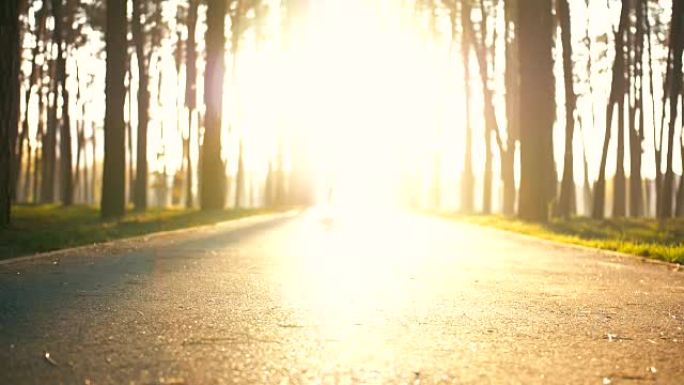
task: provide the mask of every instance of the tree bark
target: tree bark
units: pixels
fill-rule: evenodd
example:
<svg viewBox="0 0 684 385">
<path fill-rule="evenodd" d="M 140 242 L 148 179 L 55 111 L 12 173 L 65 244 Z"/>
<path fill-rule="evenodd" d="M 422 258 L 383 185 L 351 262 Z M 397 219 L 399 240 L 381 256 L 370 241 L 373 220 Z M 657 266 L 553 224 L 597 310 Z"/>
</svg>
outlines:
<svg viewBox="0 0 684 385">
<path fill-rule="evenodd" d="M 197 62 L 196 31 L 198 14 L 199 0 L 189 0 L 188 21 L 187 20 L 188 36 L 186 46 L 186 90 L 185 102 L 188 112 L 188 135 L 186 141 L 188 149 L 186 153 L 186 180 L 185 203 L 186 208 L 192 208 L 194 204 L 193 199 L 193 172 L 190 146 L 192 141 L 193 133 L 193 121 L 196 121 L 197 132 L 199 133 L 199 118 L 196 113 L 197 97 L 197 91 L 196 87 L 197 77 Z M 197 136 L 197 142 L 199 145 L 199 134 Z"/>
<path fill-rule="evenodd" d="M 222 0 L 208 0 L 206 41 L 207 53 L 205 76 L 205 94 L 204 101 L 206 106 L 205 119 L 205 130 L 202 148 L 203 158 L 201 178 L 201 206 L 202 210 L 223 209 L 225 202 L 225 171 L 221 156 L 221 139 L 223 88 L 225 67 L 224 61 L 225 47 L 225 28 L 226 2 Z"/>
<path fill-rule="evenodd" d="M 0 228 L 8 226 L 10 222 L 11 208 L 11 175 L 12 147 L 13 141 L 11 141 L 12 125 L 15 124 L 14 130 L 16 130 L 16 121 L 12 118 L 15 105 L 13 100 L 18 91 L 19 83 L 19 17 L 19 0 L 6 0 L 0 7 L 0 46 L 11 48 L 0 57 Z"/>
<path fill-rule="evenodd" d="M 107 56 L 105 88 L 106 98 L 106 107 L 104 129 L 104 136 L 105 144 L 101 209 L 101 216 L 105 219 L 122 217 L 125 212 L 125 126 L 124 118 L 126 53 L 126 25 L 127 3 L 119 0 L 107 0 L 107 30 L 105 35 Z"/>
<path fill-rule="evenodd" d="M 137 101 L 138 118 L 136 164 L 136 172 L 134 194 L 134 205 L 136 211 L 144 211 L 147 207 L 148 168 L 147 159 L 147 147 L 150 99 L 148 69 L 149 63 L 147 55 L 145 51 L 145 32 L 143 31 L 141 18 L 144 13 L 144 4 L 145 0 L 133 0 L 132 4 L 133 8 L 132 21 L 131 27 L 136 54 L 138 67 L 138 80 L 139 78 Z"/>
<path fill-rule="evenodd" d="M 39 82 L 42 76 L 41 66 L 37 64 L 37 59 L 42 50 L 43 45 L 39 42 L 45 37 L 46 17 L 48 10 L 47 6 L 48 2 L 44 0 L 41 9 L 34 13 L 35 23 L 35 30 L 34 35 L 37 42 L 31 51 L 31 71 L 24 98 L 24 105 L 29 107 L 34 84 L 38 83 L 38 97 L 40 97 L 40 90 L 42 81 Z M 30 141 L 28 140 L 29 130 L 29 108 L 25 108 L 22 126 L 22 130 L 17 149 L 17 159 L 20 161 L 14 166 L 20 169 L 21 165 L 23 144 L 26 142 L 28 149 L 27 165 L 24 174 L 24 201 L 30 201 L 30 193 L 29 189 L 31 177 L 31 154 Z M 20 180 L 20 172 L 17 172 L 17 180 Z M 16 191 L 17 197 L 20 195 Z M 41 113 L 39 108 L 39 114 Z"/>
<path fill-rule="evenodd" d="M 557 16 L 560 22 L 565 96 L 565 134 L 564 157 L 564 167 L 560 195 L 557 208 L 560 216 L 564 218 L 569 218 L 575 211 L 575 194 L 574 171 L 573 141 L 574 135 L 576 100 L 576 96 L 574 89 L 572 54 L 571 24 L 568 0 L 556 0 Z"/>
<path fill-rule="evenodd" d="M 464 27 L 461 37 L 461 43 L 464 74 L 465 104 L 465 110 L 466 114 L 465 121 L 466 128 L 465 137 L 464 168 L 461 179 L 461 211 L 464 213 L 472 213 L 474 209 L 474 179 L 472 157 L 472 123 L 471 112 L 470 61 L 471 43 L 472 37 L 468 31 Z M 470 17 L 469 8 L 462 1 L 461 14 L 461 21 L 463 26 L 470 22 Z"/>
<path fill-rule="evenodd" d="M 672 49 L 672 66 L 668 69 L 671 73 L 669 87 L 669 99 L 670 107 L 669 116 L 668 143 L 666 157 L 666 169 L 662 188 L 662 198 L 660 206 L 661 210 L 659 214 L 660 220 L 672 217 L 673 192 L 674 186 L 674 173 L 672 165 L 674 148 L 674 135 L 676 126 L 678 103 L 681 92 L 682 74 L 682 53 L 684 46 L 684 40 L 682 34 L 684 31 L 684 19 L 683 4 L 678 1 L 672 1 L 672 24 L 670 34 L 670 42 Z"/>
<path fill-rule="evenodd" d="M 602 219 L 605 214 L 605 183 L 608 151 L 611 135 L 612 121 L 615 104 L 619 102 L 620 95 L 624 95 L 620 90 L 621 77 L 623 77 L 624 57 L 622 53 L 624 49 L 624 33 L 628 19 L 628 8 L 624 3 L 628 0 L 623 0 L 623 3 L 618 30 L 615 36 L 615 57 L 612 70 L 612 75 L 611 90 L 607 107 L 605 134 L 600 165 L 598 178 L 595 184 L 593 201 L 592 216 L 595 219 Z"/>
<path fill-rule="evenodd" d="M 41 203 L 50 203 L 54 202 L 55 179 L 56 163 L 56 139 L 57 111 L 56 72 L 56 59 L 50 59 L 48 63 L 48 75 L 49 79 L 48 83 L 47 118 L 46 130 L 43 138 L 42 149 L 43 157 L 42 155 L 41 199 Z M 52 98 L 49 97 L 52 93 Z"/>
<path fill-rule="evenodd" d="M 70 206 L 73 202 L 73 180 L 72 169 L 71 132 L 69 110 L 69 94 L 66 88 L 66 55 L 63 6 L 63 0 L 52 0 L 52 10 L 54 18 L 54 40 L 57 47 L 57 52 L 55 96 L 61 95 L 62 100 L 61 121 L 59 125 L 60 141 L 61 181 L 60 185 L 61 189 L 61 198 L 63 205 Z M 60 92 L 57 93 L 58 88 Z"/>
<path fill-rule="evenodd" d="M 520 132 L 521 154 L 521 179 L 519 209 L 520 219 L 546 222 L 548 218 L 548 208 L 552 195 L 550 187 L 554 180 L 554 168 L 552 134 L 555 112 L 554 83 L 552 51 L 553 43 L 553 24 L 550 0 L 522 5 L 519 9 L 519 47 L 520 69 Z"/>
<path fill-rule="evenodd" d="M 516 191 L 515 180 L 515 161 L 516 143 L 519 137 L 518 116 L 519 113 L 518 106 L 519 69 L 517 51 L 517 37 L 516 35 L 518 0 L 505 0 L 504 6 L 505 18 L 505 45 L 506 65 L 505 72 L 507 131 L 506 151 L 501 155 L 501 170 L 503 186 L 503 214 L 507 216 L 511 216 L 515 214 Z"/>
<path fill-rule="evenodd" d="M 643 151 L 642 146 L 644 135 L 644 129 L 645 121 L 643 103 L 644 94 L 643 67 L 644 33 L 644 6 L 647 3 L 636 2 L 636 26 L 635 33 L 633 70 L 634 76 L 634 86 L 630 88 L 634 94 L 634 103 L 630 115 L 630 162 L 630 206 L 629 215 L 633 217 L 639 217 L 643 215 L 643 200 L 642 177 L 641 172 Z M 635 118 L 638 113 L 638 120 Z"/>
</svg>

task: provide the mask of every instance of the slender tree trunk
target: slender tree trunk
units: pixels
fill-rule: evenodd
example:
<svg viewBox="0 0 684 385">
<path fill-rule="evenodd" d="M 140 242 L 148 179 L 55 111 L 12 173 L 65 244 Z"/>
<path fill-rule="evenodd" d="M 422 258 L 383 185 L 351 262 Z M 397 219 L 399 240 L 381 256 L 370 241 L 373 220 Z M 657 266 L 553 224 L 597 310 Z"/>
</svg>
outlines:
<svg viewBox="0 0 684 385">
<path fill-rule="evenodd" d="M 486 38 L 487 32 L 487 22 L 486 11 L 481 1 L 481 10 L 483 17 L 480 25 L 481 33 L 480 40 L 476 37 L 473 29 L 472 22 L 470 18 L 471 10 L 467 2 L 463 1 L 463 13 L 468 16 L 463 19 L 463 25 L 464 33 L 469 37 L 475 52 L 479 69 L 484 99 L 484 119 L 485 123 L 484 138 L 485 149 L 484 156 L 485 158 L 483 180 L 483 202 L 482 211 L 485 215 L 491 213 L 492 189 L 492 145 L 491 140 L 493 132 L 498 134 L 498 125 L 496 121 L 496 116 L 494 111 L 492 91 L 488 88 L 489 74 L 487 60 Z M 506 151 L 500 145 L 502 154 Z"/>
<path fill-rule="evenodd" d="M 196 84 L 197 73 L 196 64 L 197 60 L 196 43 L 196 29 L 198 13 L 199 0 L 190 0 L 189 4 L 187 24 L 188 34 L 186 45 L 186 88 L 185 103 L 188 110 L 188 130 L 186 142 L 187 149 L 185 162 L 186 164 L 186 179 L 185 206 L 189 208 L 193 207 L 193 196 L 192 192 L 193 182 L 193 175 L 190 145 L 192 136 L 193 118 L 195 112 L 197 95 Z"/>
<path fill-rule="evenodd" d="M 634 105 L 631 112 L 630 121 L 633 126 L 629 128 L 631 133 L 630 140 L 631 155 L 630 158 L 630 216 L 635 217 L 639 217 L 643 215 L 643 198 L 642 177 L 641 172 L 643 151 L 642 146 L 644 135 L 644 128 L 645 122 L 643 102 L 644 95 L 643 66 L 644 32 L 644 18 L 643 5 L 638 2 L 636 4 L 636 32 L 634 52 L 634 61 L 633 65 L 635 78 L 632 89 L 634 94 Z M 638 112 L 638 121 L 635 119 Z M 653 128 L 655 131 L 655 124 Z"/>
<path fill-rule="evenodd" d="M 207 52 L 205 76 L 205 130 L 202 148 L 203 160 L 201 178 L 201 206 L 203 210 L 218 209 L 223 209 L 225 202 L 225 174 L 224 165 L 221 159 L 221 135 L 224 73 L 225 29 L 226 1 L 221 0 L 208 0 L 206 43 Z"/>
<path fill-rule="evenodd" d="M 41 9 L 34 13 L 35 21 L 35 34 L 36 43 L 32 50 L 31 73 L 29 77 L 29 82 L 25 94 L 25 106 L 22 130 L 22 137 L 19 143 L 19 148 L 20 152 L 17 158 L 22 159 L 21 150 L 23 141 L 26 141 L 29 151 L 24 179 L 24 200 L 29 202 L 31 192 L 28 190 L 31 178 L 31 149 L 30 140 L 28 140 L 29 130 L 29 109 L 32 94 L 33 86 L 37 85 L 36 93 L 39 100 L 39 112 L 38 110 L 39 119 L 42 119 L 42 98 L 41 94 L 42 82 L 42 66 L 37 63 L 37 58 L 42 52 L 43 45 L 38 42 L 45 38 L 46 21 L 46 17 L 48 10 L 47 6 L 48 2 L 44 0 Z M 37 164 L 34 159 L 34 168 L 33 172 L 37 174 L 38 172 Z M 34 196 L 33 202 L 37 201 Z M 15 166 L 20 167 L 19 163 Z"/>
<path fill-rule="evenodd" d="M 571 30 L 571 24 L 568 0 L 556 0 L 556 4 L 557 16 L 560 22 L 561 30 L 562 55 L 565 93 L 565 134 L 564 157 L 564 167 L 560 195 L 558 202 L 558 214 L 563 217 L 567 218 L 574 214 L 575 208 L 574 158 L 573 155 L 573 144 L 575 120 L 576 100 L 576 95 L 574 91 Z"/>
<path fill-rule="evenodd" d="M 41 75 L 39 75 L 41 68 L 37 63 L 37 59 L 41 51 L 42 44 L 37 43 L 44 38 L 45 22 L 45 16 L 47 12 L 47 1 L 44 1 L 41 9 L 34 13 L 35 21 L 35 30 L 34 35 L 37 42 L 31 51 L 31 71 L 25 92 L 24 103 L 25 106 L 21 132 L 17 147 L 17 154 L 16 158 L 20 161 L 15 163 L 14 167 L 17 168 L 16 176 L 18 182 L 21 178 L 21 161 L 23 157 L 22 152 L 25 142 L 28 147 L 29 154 L 27 160 L 27 164 L 31 165 L 31 157 L 30 141 L 28 140 L 29 130 L 29 108 L 33 87 Z M 28 202 L 30 193 L 26 188 L 29 184 L 30 176 L 27 172 L 31 172 L 28 165 L 24 177 L 24 194 L 23 199 Z M 16 196 L 19 197 L 19 192 L 15 191 Z"/>
<path fill-rule="evenodd" d="M 612 70 L 612 77 L 611 90 L 607 107 L 605 134 L 600 165 L 598 178 L 594 189 L 592 217 L 599 220 L 605 216 L 605 183 L 608 151 L 611 135 L 613 113 L 615 105 L 619 102 L 620 95 L 624 95 L 621 91 L 621 78 L 624 77 L 624 54 L 624 33 L 628 19 L 628 8 L 623 3 L 618 30 L 615 37 L 616 52 Z"/>
<path fill-rule="evenodd" d="M 485 160 L 483 178 L 483 199 L 482 214 L 491 214 L 492 190 L 492 176 L 493 172 L 492 167 L 492 145 L 491 140 L 492 132 L 488 127 L 484 131 L 485 156 Z"/>
<path fill-rule="evenodd" d="M 194 111 L 192 109 L 188 109 L 188 127 L 187 138 L 184 140 L 185 154 L 186 157 L 184 161 L 186 165 L 185 169 L 186 173 L 185 178 L 186 178 L 185 189 L 185 208 L 193 208 L 193 174 L 191 154 L 191 148 L 192 128 Z"/>
<path fill-rule="evenodd" d="M 625 111 L 625 100 L 624 89 L 617 95 L 620 99 L 617 101 L 618 105 L 618 127 L 616 170 L 616 174 L 614 180 L 613 193 L 613 217 L 625 217 L 626 199 L 625 192 L 626 180 L 624 167 L 625 165 L 625 134 L 625 123 L 624 119 Z M 624 80 L 624 74 L 622 74 L 623 78 Z"/>
<path fill-rule="evenodd" d="M 127 4 L 118 0 L 107 0 L 107 12 L 106 51 L 107 58 L 105 91 L 106 95 L 105 130 L 105 143 L 101 213 L 103 218 L 117 218 L 123 216 L 125 212 L 125 125 L 124 119 L 126 54 L 126 24 Z"/>
<path fill-rule="evenodd" d="M 552 132 L 555 114 L 553 63 L 552 55 L 553 39 L 553 22 L 551 10 L 551 1 L 543 1 L 534 6 L 519 7 L 519 35 L 520 81 L 520 113 L 521 177 L 519 215 L 523 220 L 548 221 L 548 208 L 552 193 L 549 189 L 554 177 L 554 170 Z"/>
<path fill-rule="evenodd" d="M 61 197 L 62 203 L 66 206 L 73 204 L 73 187 L 71 137 L 71 133 L 69 109 L 69 94 L 66 88 L 66 55 L 64 25 L 63 5 L 62 0 L 52 0 L 53 13 L 54 17 L 54 39 L 57 46 L 57 59 L 55 97 L 58 95 L 57 90 L 59 88 L 62 100 L 62 108 L 60 130 L 60 141 L 61 181 L 60 185 L 61 189 Z"/>
<path fill-rule="evenodd" d="M 81 123 L 81 130 L 83 137 L 82 139 L 83 141 L 82 149 L 83 153 L 83 157 L 82 184 L 83 203 L 90 203 L 89 196 L 90 196 L 89 187 L 89 180 L 87 159 L 86 150 L 85 124 L 83 120 Z"/>
<path fill-rule="evenodd" d="M 15 106 L 13 99 L 19 86 L 19 66 L 20 62 L 19 53 L 19 0 L 6 0 L 0 7 L 0 46 L 11 48 L 0 57 L 0 117 L 0 143 L 0 228 L 8 226 L 10 222 L 11 204 L 11 174 L 12 144 L 11 137 L 13 128 L 11 126 L 17 122 L 12 119 L 12 110 Z"/>
<path fill-rule="evenodd" d="M 9 115 L 1 115 L 10 119 L 9 127 L 10 165 L 9 185 L 11 202 L 15 200 L 18 186 L 18 176 L 22 159 L 18 154 L 18 135 L 20 116 L 20 109 L 21 87 L 20 80 L 21 72 L 18 71 L 15 78 L 12 79 L 11 86 L 12 95 L 10 99 L 11 103 L 11 109 Z M 13 51 L 10 56 L 16 58 L 19 67 L 21 67 L 21 62 L 23 47 L 22 45 L 24 28 L 22 28 L 26 23 L 22 23 L 19 19 L 22 15 L 26 17 L 28 6 L 28 0 L 18 0 L 17 9 L 16 13 L 17 25 L 16 23 L 17 32 L 16 41 L 9 45 L 6 44 L 1 47 L 8 48 Z M 9 4 L 8 10 L 15 6 Z M 10 0 L 13 2 L 17 0 Z"/>
<path fill-rule="evenodd" d="M 661 135 L 658 135 L 658 132 L 656 122 L 656 98 L 654 90 L 653 71 L 653 61 L 651 35 L 651 29 L 648 12 L 648 2 L 643 2 L 642 5 L 644 14 L 643 19 L 646 30 L 646 39 L 648 43 L 649 86 L 649 88 L 651 95 L 651 104 L 653 132 L 655 177 L 655 211 L 654 215 L 657 216 L 660 211 L 659 206 L 662 180 L 661 165 L 661 160 L 662 130 L 663 125 L 661 122 Z M 668 54 L 667 62 L 669 67 L 670 55 Z M 665 85 L 664 90 L 668 89 Z"/>
<path fill-rule="evenodd" d="M 465 28 L 461 35 L 462 40 L 461 44 L 464 73 L 465 105 L 466 115 L 465 122 L 466 128 L 465 137 L 464 168 L 461 179 L 461 211 L 465 213 L 472 213 L 474 210 L 474 179 L 472 157 L 472 123 L 471 112 L 470 61 L 471 43 L 472 37 Z M 470 22 L 470 8 L 462 1 L 461 16 L 462 26 Z"/>
<path fill-rule="evenodd" d="M 93 123 L 91 123 L 91 142 L 92 160 L 91 183 L 89 203 L 94 204 L 96 200 L 96 196 L 97 178 L 98 174 L 97 169 L 97 140 L 96 125 Z"/>
<path fill-rule="evenodd" d="M 243 142 L 241 138 L 239 144 L 238 165 L 235 184 L 235 208 L 237 209 L 241 208 L 245 205 L 244 198 L 245 183 L 245 179 L 244 158 L 243 160 L 244 153 Z"/>
<path fill-rule="evenodd" d="M 503 215 L 511 216 L 515 214 L 516 191 L 514 170 L 515 162 L 516 143 L 519 137 L 518 118 L 519 111 L 518 106 L 519 69 L 517 51 L 517 37 L 516 35 L 518 0 L 506 0 L 504 4 L 505 20 L 505 44 L 506 66 L 505 71 L 506 95 L 507 139 L 506 150 L 501 157 L 501 168 L 503 187 Z"/>
<path fill-rule="evenodd" d="M 131 62 L 128 59 L 127 64 L 127 76 L 128 80 L 126 86 L 128 117 L 126 121 L 126 136 L 127 154 L 128 174 L 127 181 L 128 191 L 127 200 L 132 203 L 135 201 L 135 172 L 133 150 L 133 142 L 132 138 L 133 134 L 132 120 L 133 110 L 133 95 Z"/>
<path fill-rule="evenodd" d="M 269 160 L 268 165 L 268 170 L 265 183 L 264 190 L 264 206 L 268 208 L 272 207 L 274 199 L 273 198 L 273 167 L 272 162 L 273 161 Z M 328 200 L 328 204 L 330 203 Z"/>
<path fill-rule="evenodd" d="M 57 104 L 57 100 L 56 63 L 56 59 L 51 59 L 48 64 L 49 68 L 49 86 L 47 112 L 47 125 L 43 143 L 43 159 L 41 197 L 41 202 L 46 203 L 50 203 L 54 202 L 56 159 Z"/>
<path fill-rule="evenodd" d="M 584 140 L 582 140 L 582 152 L 583 172 L 584 176 L 583 183 L 583 204 L 584 212 L 590 214 L 592 207 L 592 196 L 591 185 L 589 179 L 588 163 L 587 159 L 586 148 L 586 144 Z M 579 126 L 580 130 L 580 137 L 584 138 L 582 131 L 582 125 L 581 122 Z"/>
<path fill-rule="evenodd" d="M 33 160 L 34 168 L 33 172 L 32 195 L 33 193 L 32 202 L 37 203 L 41 201 L 40 192 L 40 188 L 42 183 L 40 170 L 42 170 L 43 155 L 42 147 L 37 147 L 34 152 L 34 162 Z M 37 93 L 38 101 L 38 119 L 36 137 L 36 142 L 44 143 L 45 119 L 45 110 L 44 105 L 45 97 L 43 89 L 45 88 L 42 79 L 42 69 L 41 71 L 41 79 L 38 83 Z"/>
<path fill-rule="evenodd" d="M 81 124 L 77 122 L 76 127 L 76 131 L 77 139 L 76 137 L 77 147 L 76 154 L 75 167 L 74 188 L 79 202 L 83 201 L 84 196 L 82 196 L 80 187 L 83 183 L 83 179 L 81 167 L 81 162 L 85 138 L 83 134 L 83 128 Z"/>
<path fill-rule="evenodd" d="M 684 40 L 682 34 L 684 31 L 684 15 L 683 8 L 684 4 L 678 1 L 672 1 L 672 24 L 670 34 L 670 42 L 672 49 L 672 67 L 667 70 L 671 70 L 669 96 L 670 107 L 669 116 L 668 143 L 666 155 L 666 169 L 662 189 L 662 193 L 661 210 L 659 214 L 660 219 L 670 218 L 672 215 L 673 193 L 674 185 L 674 172 L 672 167 L 674 147 L 674 137 L 676 126 L 677 114 L 679 98 L 681 93 L 682 73 L 682 53 L 684 46 Z"/>
<path fill-rule="evenodd" d="M 147 142 L 148 136 L 149 114 L 150 95 L 149 88 L 149 78 L 148 74 L 149 64 L 148 58 L 145 51 L 145 32 L 143 31 L 141 18 L 144 13 L 144 0 L 133 0 L 132 4 L 133 8 L 132 23 L 131 27 L 138 65 L 138 95 L 137 100 L 138 118 L 137 141 L 136 164 L 136 172 L 134 194 L 134 204 L 136 211 L 144 211 L 147 207 L 148 170 L 147 157 Z"/>
</svg>

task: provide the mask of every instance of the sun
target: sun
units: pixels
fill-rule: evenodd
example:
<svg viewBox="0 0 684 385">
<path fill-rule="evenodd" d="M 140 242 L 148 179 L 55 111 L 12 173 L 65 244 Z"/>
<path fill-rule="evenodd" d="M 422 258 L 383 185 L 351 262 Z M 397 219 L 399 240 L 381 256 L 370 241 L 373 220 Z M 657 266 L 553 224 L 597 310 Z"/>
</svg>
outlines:
<svg viewBox="0 0 684 385">
<path fill-rule="evenodd" d="M 288 169 L 296 168 L 298 159 L 307 163 L 304 167 L 314 181 L 317 201 L 348 205 L 400 205 L 406 198 L 403 192 L 411 179 L 434 172 L 434 160 L 446 139 L 458 145 L 455 128 L 459 126 L 450 104 L 458 106 L 459 93 L 453 82 L 452 57 L 440 46 L 425 43 L 436 37 L 426 35 L 420 24 L 404 17 L 408 10 L 396 2 L 375 2 L 354 0 L 343 2 L 322 2 L 313 6 L 303 23 L 289 36 L 286 44 L 268 46 L 265 52 L 240 57 L 240 89 L 238 107 L 231 107 L 232 115 L 241 120 L 248 143 L 255 143 L 254 148 L 268 149 L 261 154 L 252 153 L 252 165 L 262 170 L 278 140 L 284 137 L 296 151 L 288 156 Z M 247 111 L 244 106 L 258 106 L 258 110 Z"/>
</svg>

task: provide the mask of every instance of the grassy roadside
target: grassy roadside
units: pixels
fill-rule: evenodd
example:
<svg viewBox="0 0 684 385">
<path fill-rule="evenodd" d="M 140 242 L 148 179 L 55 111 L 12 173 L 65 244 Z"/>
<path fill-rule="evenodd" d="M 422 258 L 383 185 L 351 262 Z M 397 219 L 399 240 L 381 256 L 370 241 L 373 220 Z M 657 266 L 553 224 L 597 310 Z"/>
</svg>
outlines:
<svg viewBox="0 0 684 385">
<path fill-rule="evenodd" d="M 567 220 L 556 219 L 547 224 L 533 223 L 500 216 L 467 216 L 451 214 L 444 214 L 445 217 L 479 225 L 487 226 L 529 235 L 544 239 L 561 242 L 626 253 L 675 263 L 684 264 L 684 220 L 677 219 L 667 222 L 663 228 L 659 228 L 657 221 L 649 218 L 627 218 L 596 220 L 588 218 L 574 218 Z"/>
<path fill-rule="evenodd" d="M 247 209 L 206 212 L 195 210 L 167 209 L 154 209 L 141 213 L 130 213 L 118 221 L 101 221 L 98 209 L 88 206 L 63 207 L 58 205 L 18 205 L 13 208 L 12 224 L 9 229 L 0 230 L 0 260 L 33 253 L 49 251 L 157 232 L 209 224 L 269 212 L 264 209 Z"/>
</svg>

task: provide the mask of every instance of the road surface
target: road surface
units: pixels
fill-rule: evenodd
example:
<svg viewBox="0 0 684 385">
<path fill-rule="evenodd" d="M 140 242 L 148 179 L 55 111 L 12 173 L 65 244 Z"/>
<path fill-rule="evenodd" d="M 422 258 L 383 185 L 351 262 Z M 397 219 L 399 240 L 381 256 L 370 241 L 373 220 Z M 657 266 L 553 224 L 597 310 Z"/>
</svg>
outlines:
<svg viewBox="0 0 684 385">
<path fill-rule="evenodd" d="M 300 215 L 250 219 L 219 226 L 161 235 L 0 266 L 0 384 L 487 384 L 684 384 L 684 274 L 671 266 L 542 242 L 513 234 L 460 223 L 408 214 L 334 217 L 311 212 Z"/>
</svg>

